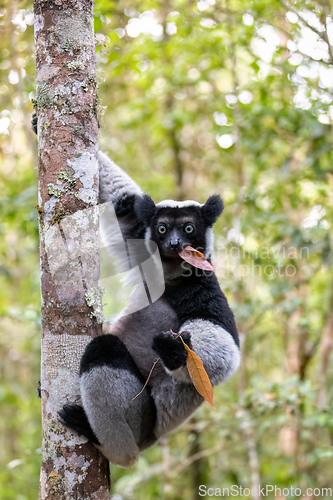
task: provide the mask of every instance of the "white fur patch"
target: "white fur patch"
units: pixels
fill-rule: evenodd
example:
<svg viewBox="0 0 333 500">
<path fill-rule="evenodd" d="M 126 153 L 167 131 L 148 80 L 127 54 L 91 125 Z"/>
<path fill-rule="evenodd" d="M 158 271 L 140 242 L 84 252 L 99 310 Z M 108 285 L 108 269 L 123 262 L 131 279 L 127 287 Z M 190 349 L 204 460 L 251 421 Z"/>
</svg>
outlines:
<svg viewBox="0 0 333 500">
<path fill-rule="evenodd" d="M 146 229 L 145 238 L 145 243 L 147 250 L 152 257 L 156 267 L 158 264 L 162 265 L 161 260 L 160 253 L 158 249 L 157 248 L 157 252 L 153 250 L 156 250 L 156 245 L 151 239 L 151 231 L 149 227 Z M 163 279 L 164 281 L 164 276 Z"/>
<path fill-rule="evenodd" d="M 182 367 L 179 368 L 174 370 L 170 370 L 164 366 L 165 369 L 167 373 L 178 380 L 187 383 L 191 383 L 192 385 L 192 381 L 189 375 L 188 370 L 186 366 Z"/>
<path fill-rule="evenodd" d="M 156 204 L 156 207 L 161 208 L 181 208 L 186 207 L 197 206 L 201 207 L 204 205 L 194 200 L 179 201 L 171 200 L 172 199 L 168 199 L 160 202 Z"/>
<path fill-rule="evenodd" d="M 149 227 L 146 230 L 145 237 L 145 241 L 146 247 L 149 253 L 151 253 L 151 250 L 149 244 L 150 246 L 151 235 L 151 231 Z"/>
<path fill-rule="evenodd" d="M 206 259 L 210 257 L 213 250 L 214 240 L 214 235 L 213 230 L 210 226 L 206 231 L 206 248 L 205 255 Z"/>
</svg>

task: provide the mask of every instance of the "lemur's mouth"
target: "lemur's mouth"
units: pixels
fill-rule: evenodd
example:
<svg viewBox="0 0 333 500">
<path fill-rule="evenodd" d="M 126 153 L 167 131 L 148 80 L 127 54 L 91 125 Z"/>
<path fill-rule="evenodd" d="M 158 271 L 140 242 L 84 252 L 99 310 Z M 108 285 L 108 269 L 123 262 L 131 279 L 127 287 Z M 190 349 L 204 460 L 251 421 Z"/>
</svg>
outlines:
<svg viewBox="0 0 333 500">
<path fill-rule="evenodd" d="M 163 255 L 166 259 L 167 258 L 173 259 L 181 257 L 181 255 L 182 251 L 169 249 L 163 251 Z"/>
<path fill-rule="evenodd" d="M 214 271 L 214 269 L 210 262 L 205 258 L 204 254 L 190 246 L 186 246 L 184 250 L 178 253 L 179 256 L 184 260 L 193 266 L 204 270 L 210 271 Z"/>
</svg>

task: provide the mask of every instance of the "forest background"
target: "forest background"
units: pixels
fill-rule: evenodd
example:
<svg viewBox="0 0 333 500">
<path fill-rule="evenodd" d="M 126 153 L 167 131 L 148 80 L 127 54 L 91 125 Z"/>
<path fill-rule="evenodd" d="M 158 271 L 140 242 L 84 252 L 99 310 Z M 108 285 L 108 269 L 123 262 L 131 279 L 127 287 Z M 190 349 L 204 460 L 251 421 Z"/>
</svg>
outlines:
<svg viewBox="0 0 333 500">
<path fill-rule="evenodd" d="M 99 0 L 95 1 L 95 18 L 101 149 L 130 174 L 156 202 L 164 198 L 193 199 L 203 202 L 213 192 L 221 193 L 225 203 L 225 212 L 216 226 L 216 239 L 213 259 L 220 282 L 235 313 L 241 337 L 243 360 L 239 372 L 230 382 L 214 390 L 215 411 L 205 403 L 195 417 L 153 449 L 147 450 L 134 468 L 127 471 L 111 466 L 114 499 L 198 498 L 198 485 L 224 489 L 236 485 L 249 488 L 267 484 L 282 488 L 320 488 L 320 498 L 330 498 L 321 488 L 332 488 L 333 438 L 333 372 L 331 360 L 333 337 L 333 286 L 332 269 L 333 171 L 333 11 L 328 2 L 269 0 L 173 0 L 169 1 Z M 30 124 L 35 92 L 35 75 L 32 2 L 13 0 L 0 1 L 0 273 L 0 499 L 36 500 L 38 489 L 41 446 L 40 402 L 37 396 L 40 348 L 40 303 L 37 210 L 37 146 Z M 124 300 L 119 289 L 111 309 Z M 270 498 L 284 498 L 288 495 L 279 492 Z M 239 498 L 257 498 L 241 494 Z"/>
</svg>

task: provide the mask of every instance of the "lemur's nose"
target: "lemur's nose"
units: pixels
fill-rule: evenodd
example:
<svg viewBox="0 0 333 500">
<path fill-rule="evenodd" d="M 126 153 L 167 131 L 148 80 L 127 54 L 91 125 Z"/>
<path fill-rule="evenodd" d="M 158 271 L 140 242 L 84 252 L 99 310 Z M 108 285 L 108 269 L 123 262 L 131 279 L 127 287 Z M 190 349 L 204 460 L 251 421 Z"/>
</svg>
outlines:
<svg viewBox="0 0 333 500">
<path fill-rule="evenodd" d="M 172 250 L 177 251 L 179 248 L 180 250 L 181 242 L 179 238 L 172 238 L 169 243 L 169 248 Z"/>
</svg>

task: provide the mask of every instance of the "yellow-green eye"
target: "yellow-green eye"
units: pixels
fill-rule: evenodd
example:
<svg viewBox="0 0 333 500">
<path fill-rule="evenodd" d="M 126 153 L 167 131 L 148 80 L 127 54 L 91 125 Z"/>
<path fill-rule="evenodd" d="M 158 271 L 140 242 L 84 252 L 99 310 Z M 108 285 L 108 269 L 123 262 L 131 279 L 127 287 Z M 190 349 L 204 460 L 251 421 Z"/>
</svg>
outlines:
<svg viewBox="0 0 333 500">
<path fill-rule="evenodd" d="M 167 228 L 165 224 L 160 224 L 157 229 L 157 230 L 159 233 L 159 234 L 163 235 L 167 232 Z"/>
<path fill-rule="evenodd" d="M 186 224 L 184 228 L 185 233 L 189 234 L 193 232 L 194 231 L 194 227 L 193 225 L 189 223 L 190 224 Z"/>
</svg>

